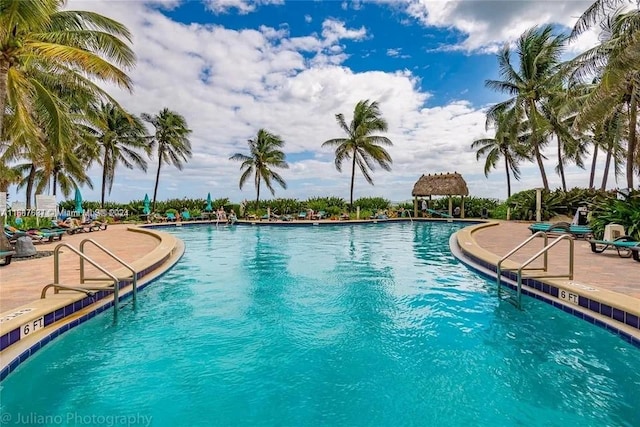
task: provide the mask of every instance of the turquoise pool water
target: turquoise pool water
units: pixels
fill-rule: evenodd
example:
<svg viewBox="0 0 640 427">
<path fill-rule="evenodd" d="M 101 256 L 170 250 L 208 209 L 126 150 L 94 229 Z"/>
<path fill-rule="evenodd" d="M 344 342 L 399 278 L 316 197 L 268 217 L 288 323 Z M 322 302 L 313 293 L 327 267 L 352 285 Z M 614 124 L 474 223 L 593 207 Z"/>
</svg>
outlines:
<svg viewBox="0 0 640 427">
<path fill-rule="evenodd" d="M 476 275 L 457 262 L 448 252 L 448 237 L 461 226 L 454 224 L 419 223 L 297 228 L 247 227 L 186 227 L 172 230 L 186 241 L 187 251 L 177 266 L 141 294 L 136 312 L 124 305 L 118 324 L 113 326 L 111 312 L 96 317 L 46 346 L 0 384 L 0 412 L 6 425 L 25 424 L 29 419 L 40 425 L 141 425 L 168 426 L 252 425 L 602 426 L 640 426 L 640 351 L 616 336 L 538 301 L 526 298 L 524 312 L 496 298 L 494 283 Z"/>
</svg>

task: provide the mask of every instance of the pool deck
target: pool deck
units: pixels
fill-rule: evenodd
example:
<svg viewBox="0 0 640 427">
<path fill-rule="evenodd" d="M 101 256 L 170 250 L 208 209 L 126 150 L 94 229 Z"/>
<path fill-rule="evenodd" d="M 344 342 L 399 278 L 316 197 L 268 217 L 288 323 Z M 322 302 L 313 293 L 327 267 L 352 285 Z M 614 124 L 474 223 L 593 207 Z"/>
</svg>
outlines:
<svg viewBox="0 0 640 427">
<path fill-rule="evenodd" d="M 603 253 L 593 253 L 587 240 L 579 239 L 574 241 L 574 277 L 573 281 L 588 285 L 601 290 L 611 291 L 628 297 L 630 301 L 634 300 L 640 309 L 640 262 L 636 262 L 631 258 L 621 258 L 615 250 L 608 250 Z M 528 228 L 531 223 L 511 222 L 504 221 L 495 226 L 482 228 L 473 234 L 478 246 L 486 251 L 502 257 L 533 234 Z M 568 241 L 563 241 L 549 251 L 549 272 L 561 274 L 568 271 Z M 521 264 L 534 255 L 543 247 L 542 238 L 537 238 L 519 251 L 509 258 Z M 555 238 L 550 236 L 549 243 Z"/>
<path fill-rule="evenodd" d="M 0 266 L 0 318 L 2 313 L 31 302 L 40 298 L 40 294 L 44 286 L 53 282 L 54 256 L 48 256 L 41 258 L 22 260 L 14 258 L 9 266 Z M 61 242 L 57 240 L 51 243 L 34 245 L 38 251 L 52 251 L 60 243 L 67 243 L 77 249 L 82 239 L 92 239 L 104 246 L 127 263 L 131 263 L 156 248 L 160 241 L 152 235 L 127 231 L 128 225 L 109 225 L 106 230 L 70 235 L 65 234 Z M 79 284 L 79 257 L 66 248 L 62 248 L 60 254 L 60 283 L 67 284 Z M 99 264 L 111 271 L 121 267 L 118 263 L 92 245 L 87 245 L 86 250 L 87 254 Z M 86 271 L 88 276 L 101 275 L 93 266 L 86 264 Z"/>
</svg>

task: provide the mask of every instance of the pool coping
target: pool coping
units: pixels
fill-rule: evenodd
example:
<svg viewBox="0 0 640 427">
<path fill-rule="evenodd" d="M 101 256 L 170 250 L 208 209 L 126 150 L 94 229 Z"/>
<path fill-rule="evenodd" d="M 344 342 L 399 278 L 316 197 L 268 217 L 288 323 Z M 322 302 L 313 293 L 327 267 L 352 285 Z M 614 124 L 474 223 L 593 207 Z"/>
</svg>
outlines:
<svg viewBox="0 0 640 427">
<path fill-rule="evenodd" d="M 522 294 L 544 302 L 619 336 L 640 349 L 640 305 L 636 298 L 592 286 L 580 284 L 568 279 L 538 278 L 523 278 Z M 450 249 L 457 259 L 478 273 L 493 280 L 497 278 L 497 264 L 501 257 L 480 247 L 472 234 L 485 228 L 500 225 L 496 220 L 466 227 L 453 234 L 450 243 Z M 517 289 L 517 273 L 512 270 L 501 272 L 502 282 L 513 290 Z M 512 269 L 521 265 L 509 260 L 504 260 L 504 267 Z"/>
<path fill-rule="evenodd" d="M 0 323 L 0 381 L 3 380 L 23 362 L 45 345 L 62 334 L 108 309 L 114 305 L 113 292 L 102 291 L 96 292 L 92 298 L 76 292 L 66 292 L 61 292 L 11 310 L 15 316 Z M 135 226 L 126 228 L 128 231 L 148 234 L 158 239 L 159 243 L 154 250 L 129 264 L 137 271 L 138 291 L 142 290 L 165 274 L 184 254 L 185 247 L 184 242 L 170 234 Z M 118 284 L 120 292 L 119 299 L 121 303 L 133 295 L 131 280 L 121 280 Z M 112 272 L 119 278 L 131 273 L 123 268 Z M 25 334 L 23 327 L 33 328 Z M 7 317 L 7 312 L 1 314 Z"/>
</svg>

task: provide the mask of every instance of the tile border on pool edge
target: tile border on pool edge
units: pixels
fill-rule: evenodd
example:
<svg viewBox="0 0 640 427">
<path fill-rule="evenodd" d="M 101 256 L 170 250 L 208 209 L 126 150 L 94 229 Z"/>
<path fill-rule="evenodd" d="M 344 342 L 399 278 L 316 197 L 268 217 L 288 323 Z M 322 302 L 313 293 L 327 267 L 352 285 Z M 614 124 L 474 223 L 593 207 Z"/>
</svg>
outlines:
<svg viewBox="0 0 640 427">
<path fill-rule="evenodd" d="M 638 316 L 593 299 L 578 295 L 578 308 L 574 305 L 568 305 L 558 298 L 561 288 L 532 278 L 525 278 L 523 281 L 522 294 L 534 298 L 615 334 L 640 349 L 640 339 L 631 335 L 609 323 L 600 320 L 584 312 L 589 311 L 605 317 L 613 322 L 618 322 L 624 325 L 640 331 L 640 320 Z M 450 244 L 455 244 L 465 257 L 455 257 L 461 262 L 482 276 L 495 280 L 497 276 L 497 267 L 492 263 L 472 254 L 460 245 L 454 232 Z M 514 271 L 504 271 L 502 277 L 514 281 L 518 280 Z M 507 281 L 501 282 L 512 290 L 517 290 L 517 286 Z M 490 271 L 493 275 L 479 269 L 478 266 Z M 549 299 L 539 293 L 550 295 Z M 533 288 L 538 292 L 533 292 L 527 288 Z"/>
<path fill-rule="evenodd" d="M 108 301 L 103 301 L 112 296 L 114 292 L 101 291 L 94 293 L 93 302 L 85 304 L 86 299 L 91 301 L 92 297 L 86 297 L 80 300 L 48 313 L 44 317 L 44 328 L 60 322 L 60 326 L 9 361 L 0 372 L 0 381 L 2 381 L 22 363 L 45 345 L 62 334 L 112 307 L 114 303 L 113 298 Z M 20 327 L 8 332 L 0 337 L 1 352 L 20 341 Z M 174 255 L 172 250 L 159 260 L 135 274 L 138 280 L 148 275 L 170 260 Z M 137 286 L 137 290 L 141 291 L 164 276 L 181 258 L 184 254 L 184 249 L 169 267 L 147 282 Z M 101 303 L 93 310 L 84 314 L 77 319 L 69 320 L 74 314 L 95 303 Z M 125 300 L 134 294 L 131 289 L 119 296 L 119 301 Z M 131 279 L 117 282 L 120 289 L 131 284 Z"/>
</svg>

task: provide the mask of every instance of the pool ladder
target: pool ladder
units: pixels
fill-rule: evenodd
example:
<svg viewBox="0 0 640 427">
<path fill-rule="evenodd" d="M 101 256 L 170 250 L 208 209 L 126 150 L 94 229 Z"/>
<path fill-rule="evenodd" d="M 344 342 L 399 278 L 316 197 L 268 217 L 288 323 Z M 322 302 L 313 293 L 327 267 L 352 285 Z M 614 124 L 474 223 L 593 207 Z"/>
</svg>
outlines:
<svg viewBox="0 0 640 427">
<path fill-rule="evenodd" d="M 548 244 L 548 235 L 542 231 L 538 231 L 501 258 L 497 264 L 497 278 L 498 296 L 503 299 L 502 280 L 502 272 L 507 271 L 517 271 L 517 280 L 515 292 L 515 297 L 511 293 L 504 298 L 512 302 L 517 308 L 522 309 L 521 299 L 523 279 L 538 278 L 564 278 L 573 279 L 574 267 L 574 237 L 570 234 L 564 233 Z M 524 276 L 523 271 L 541 271 L 545 273 L 548 271 L 548 251 L 563 240 L 569 240 L 569 273 L 560 275 L 536 274 L 529 274 Z M 502 268 L 502 263 L 534 239 L 540 236 L 544 237 L 544 247 L 518 267 L 506 268 Z M 543 256 L 543 267 L 527 267 L 534 261 L 541 256 Z"/>
<path fill-rule="evenodd" d="M 114 296 L 114 321 L 117 320 L 119 309 L 119 285 L 121 281 L 131 280 L 132 286 L 132 300 L 135 308 L 137 296 L 137 273 L 132 267 L 99 243 L 92 239 L 85 239 L 80 242 L 79 250 L 67 243 L 61 243 L 56 246 L 53 253 L 54 259 L 54 282 L 45 286 L 42 290 L 41 295 L 41 299 L 45 299 L 47 291 L 52 287 L 56 295 L 61 290 L 67 290 L 85 293 L 92 298 L 96 292 L 102 291 L 113 292 Z M 80 285 L 76 286 L 69 286 L 60 284 L 60 264 L 59 253 L 62 248 L 66 248 L 70 250 L 79 257 L 80 269 Z M 132 273 L 130 275 L 119 278 L 85 254 L 84 248 L 87 242 L 101 250 L 100 251 L 116 261 Z M 108 277 L 86 277 L 85 272 L 85 261 L 107 276 Z M 103 282 L 102 285 L 87 286 L 86 282 Z"/>
</svg>

